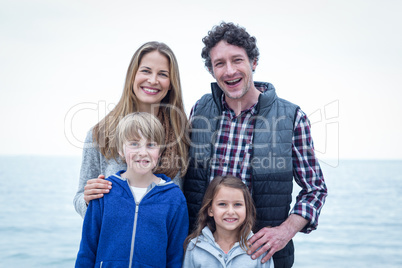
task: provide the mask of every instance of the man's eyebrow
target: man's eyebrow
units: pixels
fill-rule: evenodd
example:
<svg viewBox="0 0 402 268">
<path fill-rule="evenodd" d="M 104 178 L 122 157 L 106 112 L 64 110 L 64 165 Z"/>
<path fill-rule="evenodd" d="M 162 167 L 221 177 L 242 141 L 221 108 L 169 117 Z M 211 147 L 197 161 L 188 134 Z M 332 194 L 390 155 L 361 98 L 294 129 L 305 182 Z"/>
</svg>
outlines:
<svg viewBox="0 0 402 268">
<path fill-rule="evenodd" d="M 246 56 L 242 54 L 235 54 L 229 57 L 231 58 L 231 59 L 240 57 L 243 58 Z M 214 60 L 211 62 L 214 63 L 222 60 L 222 58 L 218 58 Z"/>
</svg>

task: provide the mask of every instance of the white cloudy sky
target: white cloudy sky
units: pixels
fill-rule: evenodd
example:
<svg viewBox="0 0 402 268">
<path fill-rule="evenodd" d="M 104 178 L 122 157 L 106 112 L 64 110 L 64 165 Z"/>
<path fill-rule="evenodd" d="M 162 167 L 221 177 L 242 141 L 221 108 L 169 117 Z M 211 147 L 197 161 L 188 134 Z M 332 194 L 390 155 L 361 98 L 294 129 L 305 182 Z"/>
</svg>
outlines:
<svg viewBox="0 0 402 268">
<path fill-rule="evenodd" d="M 261 56 L 254 80 L 273 82 L 279 96 L 298 104 L 310 117 L 317 153 L 320 158 L 359 158 L 402 159 L 400 139 L 402 135 L 401 119 L 402 35 L 401 1 L 350 0 L 326 1 L 321 0 L 257 1 L 218 0 L 190 1 L 169 1 L 35 0 L 0 0 L 0 89 L 1 143 L 0 154 L 31 154 L 80 155 L 82 141 L 87 130 L 99 120 L 118 100 L 122 91 L 125 75 L 132 54 L 143 43 L 152 40 L 163 41 L 173 49 L 179 62 L 187 114 L 197 99 L 210 90 L 209 84 L 213 79 L 204 68 L 200 53 L 202 46 L 201 39 L 211 27 L 223 20 L 240 24 L 257 38 Z"/>
</svg>

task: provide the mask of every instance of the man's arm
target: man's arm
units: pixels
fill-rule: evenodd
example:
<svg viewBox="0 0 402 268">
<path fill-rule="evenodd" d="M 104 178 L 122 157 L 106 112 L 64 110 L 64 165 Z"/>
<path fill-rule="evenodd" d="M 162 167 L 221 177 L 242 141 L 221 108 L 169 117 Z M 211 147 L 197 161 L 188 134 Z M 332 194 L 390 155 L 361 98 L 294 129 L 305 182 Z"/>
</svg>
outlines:
<svg viewBox="0 0 402 268">
<path fill-rule="evenodd" d="M 327 195 L 327 190 L 319 163 L 315 156 L 313 143 L 310 131 L 310 124 L 305 114 L 299 109 L 296 116 L 293 139 L 292 150 L 292 157 L 294 176 L 296 182 L 302 189 L 296 199 L 296 203 L 288 219 L 279 226 L 273 228 L 265 227 L 255 234 L 248 242 L 252 245 L 248 251 L 248 254 L 253 254 L 252 258 L 258 258 L 260 255 L 269 250 L 268 254 L 261 261 L 266 262 L 276 252 L 284 248 L 289 241 L 300 231 L 308 233 L 315 229 L 318 224 L 318 217 Z M 257 252 L 254 251 L 261 247 Z"/>
<path fill-rule="evenodd" d="M 190 113 L 189 117 L 189 121 L 191 121 L 192 118 L 198 105 L 199 101 L 199 99 L 194 105 L 191 110 Z"/>
<path fill-rule="evenodd" d="M 293 138 L 292 154 L 293 166 L 293 173 L 296 183 L 302 188 L 296 199 L 296 202 L 290 214 L 296 214 L 306 219 L 309 223 L 300 231 L 308 233 L 317 228 L 318 223 L 318 219 L 321 209 L 324 204 L 327 194 L 327 189 L 318 160 L 315 155 L 313 141 L 311 136 L 309 120 L 305 114 L 299 109 L 297 114 Z"/>
</svg>

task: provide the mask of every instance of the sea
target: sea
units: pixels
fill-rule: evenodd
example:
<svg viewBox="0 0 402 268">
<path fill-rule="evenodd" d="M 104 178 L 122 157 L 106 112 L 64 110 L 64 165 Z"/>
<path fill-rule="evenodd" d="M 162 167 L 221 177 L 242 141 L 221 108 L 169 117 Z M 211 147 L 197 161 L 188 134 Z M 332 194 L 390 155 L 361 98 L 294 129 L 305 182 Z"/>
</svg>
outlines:
<svg viewBox="0 0 402 268">
<path fill-rule="evenodd" d="M 354 267 L 402 267 L 402 161 L 374 160 L 340 160 L 329 164 L 321 163 L 329 194 L 320 216 L 318 229 L 308 234 L 299 233 L 295 237 L 295 263 L 293 267 L 299 268 Z M 0 267 L 74 267 L 81 237 L 82 219 L 75 211 L 73 204 L 73 198 L 77 189 L 81 158 L 77 156 L 6 156 L 2 155 L 0 161 Z M 295 184 L 294 198 L 300 188 Z"/>
</svg>

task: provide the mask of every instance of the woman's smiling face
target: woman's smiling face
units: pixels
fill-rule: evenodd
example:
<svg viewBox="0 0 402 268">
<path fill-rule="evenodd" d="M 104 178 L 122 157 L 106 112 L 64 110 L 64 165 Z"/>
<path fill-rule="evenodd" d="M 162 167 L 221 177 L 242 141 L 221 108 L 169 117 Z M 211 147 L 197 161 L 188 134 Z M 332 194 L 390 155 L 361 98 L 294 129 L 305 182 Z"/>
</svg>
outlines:
<svg viewBox="0 0 402 268">
<path fill-rule="evenodd" d="M 149 111 L 153 104 L 159 104 L 166 95 L 170 89 L 170 84 L 169 59 L 156 50 L 144 55 L 140 62 L 135 78 L 133 86 L 133 90 L 138 100 L 138 109 L 141 111 Z"/>
</svg>

